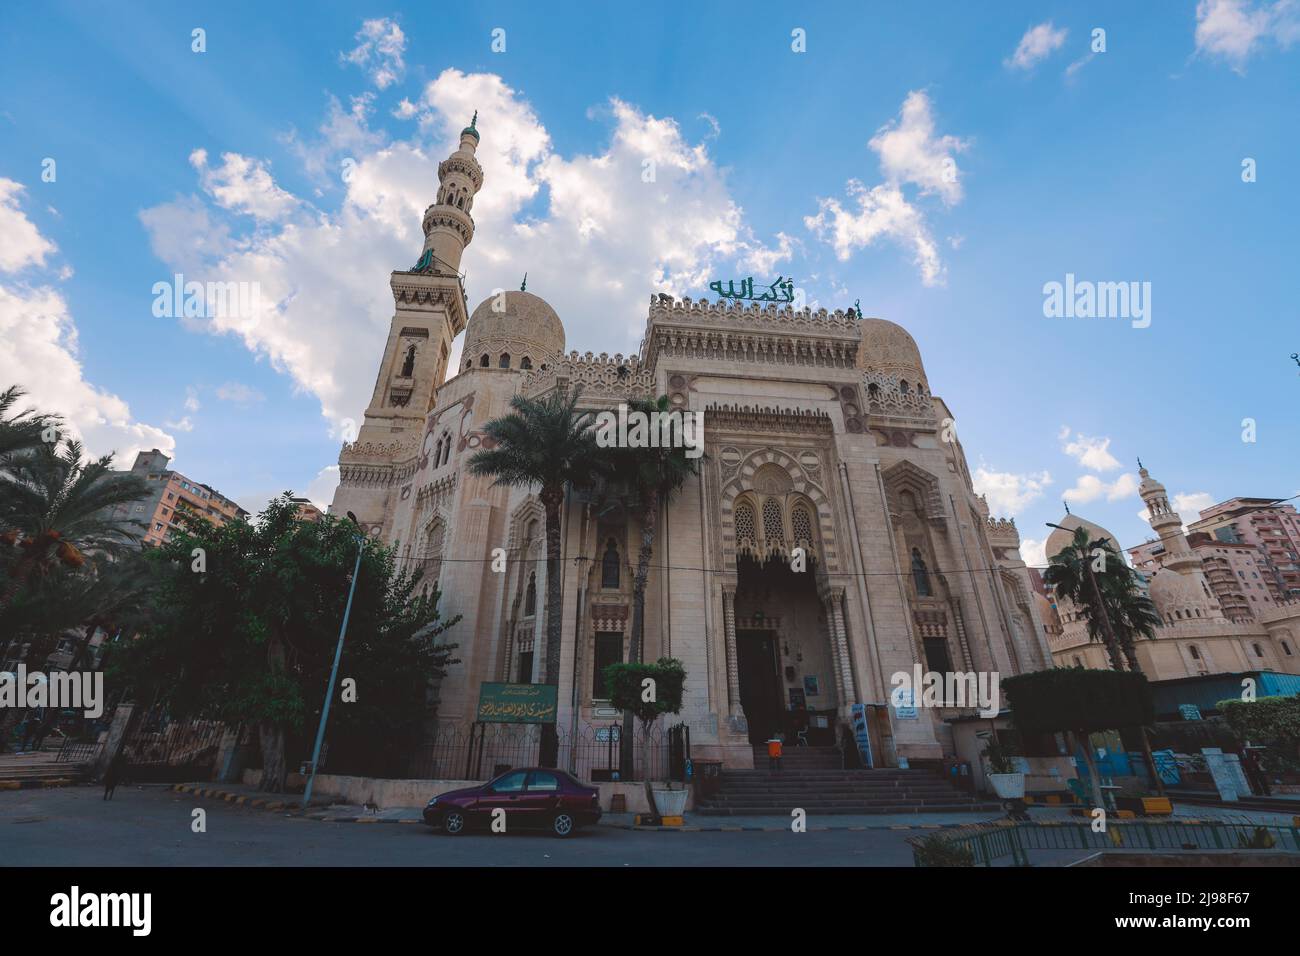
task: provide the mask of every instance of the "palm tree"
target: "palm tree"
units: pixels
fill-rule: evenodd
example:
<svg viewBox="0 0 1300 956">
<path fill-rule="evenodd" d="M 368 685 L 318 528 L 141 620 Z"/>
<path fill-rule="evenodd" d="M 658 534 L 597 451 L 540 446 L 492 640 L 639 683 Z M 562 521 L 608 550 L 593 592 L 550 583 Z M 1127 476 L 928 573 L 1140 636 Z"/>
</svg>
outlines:
<svg viewBox="0 0 1300 956">
<path fill-rule="evenodd" d="M 561 553 L 561 510 L 567 487 L 589 487 L 606 468 L 595 439 L 592 413 L 575 410 L 582 391 L 557 388 L 543 398 L 531 398 L 516 394 L 511 400 L 511 413 L 485 423 L 483 430 L 491 446 L 474 454 L 467 465 L 471 474 L 495 478 L 494 484 L 539 488 L 539 498 L 545 513 L 547 595 L 546 604 L 546 646 L 544 683 L 559 686 L 562 615 Z M 553 723 L 543 726 L 541 765 L 556 766 L 558 755 L 558 741 Z"/>
<path fill-rule="evenodd" d="M 628 658 L 629 662 L 640 662 L 644 653 L 645 593 L 661 507 L 672 499 L 690 477 L 698 473 L 699 459 L 687 457 L 685 446 L 620 448 L 613 458 L 613 482 L 621 496 L 638 516 L 641 540 L 633 583 L 633 614 Z M 672 409 L 667 395 L 654 400 L 633 397 L 627 401 L 629 411 L 649 416 L 668 414 Z M 630 767 L 634 714 L 625 710 L 623 730 L 625 764 Z"/>
<path fill-rule="evenodd" d="M 1090 640 L 1104 642 L 1113 670 L 1124 670 L 1124 655 L 1118 639 L 1113 630 L 1098 580 L 1128 569 L 1107 539 L 1091 539 L 1086 527 L 1074 528 L 1071 542 L 1052 558 L 1043 575 L 1044 582 L 1054 587 L 1057 594 L 1078 604 L 1083 609 Z M 1094 573 L 1092 566 L 1099 548 L 1103 553 L 1103 570 Z"/>
<path fill-rule="evenodd" d="M 20 386 L 14 385 L 0 391 L 0 468 L 6 467 L 10 461 L 37 447 L 51 435 L 50 429 L 57 433 L 63 422 L 56 416 L 38 413 L 31 408 L 17 414 L 11 414 L 11 410 L 22 396 L 26 394 Z"/>
<path fill-rule="evenodd" d="M 1156 628 L 1163 623 L 1161 618 L 1152 601 L 1137 587 L 1136 574 L 1126 567 L 1120 566 L 1117 572 L 1103 576 L 1100 581 L 1103 598 L 1118 643 L 1129 670 L 1141 672 L 1141 667 L 1136 655 L 1135 641 L 1139 636 L 1154 640 Z"/>
<path fill-rule="evenodd" d="M 123 523 L 110 518 L 112 508 L 141 499 L 147 494 L 147 486 L 136 476 L 111 472 L 112 454 L 95 459 L 85 459 L 81 444 L 75 440 L 59 444 L 41 443 L 10 462 L 0 486 L 0 543 L 8 546 L 4 559 L 8 581 L 0 598 L 0 608 L 8 606 L 22 589 L 33 585 L 60 568 L 80 568 L 88 551 L 115 555 L 136 544 L 139 536 Z"/>
</svg>

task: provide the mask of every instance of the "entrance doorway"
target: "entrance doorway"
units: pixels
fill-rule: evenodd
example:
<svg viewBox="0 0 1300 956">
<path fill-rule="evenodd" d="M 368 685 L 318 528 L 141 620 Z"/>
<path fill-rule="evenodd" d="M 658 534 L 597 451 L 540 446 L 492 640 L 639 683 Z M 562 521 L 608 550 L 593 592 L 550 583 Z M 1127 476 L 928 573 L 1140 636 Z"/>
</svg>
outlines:
<svg viewBox="0 0 1300 956">
<path fill-rule="evenodd" d="M 776 637 L 771 630 L 739 630 L 736 635 L 737 659 L 741 703 L 748 722 L 749 739 L 752 744 L 761 744 L 770 738 L 779 727 L 784 710 L 782 687 L 779 676 Z"/>
</svg>

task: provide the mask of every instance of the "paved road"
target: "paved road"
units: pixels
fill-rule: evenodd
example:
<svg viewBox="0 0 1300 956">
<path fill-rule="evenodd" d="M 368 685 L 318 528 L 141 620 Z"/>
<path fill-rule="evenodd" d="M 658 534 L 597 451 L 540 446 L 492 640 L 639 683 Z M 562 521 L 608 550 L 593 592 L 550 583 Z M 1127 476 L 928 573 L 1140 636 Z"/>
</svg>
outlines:
<svg viewBox="0 0 1300 956">
<path fill-rule="evenodd" d="M 911 866 L 907 831 L 669 833 L 628 831 L 611 827 L 590 827 L 564 841 L 542 833 L 472 834 L 453 838 L 437 835 L 421 825 L 322 822 L 196 798 L 155 787 L 120 788 L 113 801 L 105 802 L 95 787 L 0 792 L 0 866 L 219 866 L 232 865 L 551 866 Z M 207 833 L 191 832 L 191 813 L 197 806 L 207 810 Z"/>
</svg>

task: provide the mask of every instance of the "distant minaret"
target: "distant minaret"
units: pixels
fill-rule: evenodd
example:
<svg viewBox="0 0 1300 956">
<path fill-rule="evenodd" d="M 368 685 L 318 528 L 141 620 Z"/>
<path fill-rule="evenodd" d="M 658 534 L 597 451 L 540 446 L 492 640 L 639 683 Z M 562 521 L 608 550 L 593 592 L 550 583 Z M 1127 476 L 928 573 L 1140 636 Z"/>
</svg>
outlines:
<svg viewBox="0 0 1300 956">
<path fill-rule="evenodd" d="M 475 155 L 480 139 L 475 119 L 460 134 L 459 147 L 438 166 L 439 188 L 435 202 L 426 209 L 422 218 L 423 247 L 417 262 L 408 269 L 393 272 L 389 281 L 396 305 L 371 399 L 354 441 L 345 444 L 340 454 L 340 483 L 330 509 L 333 515 L 353 511 L 366 530 L 388 532 L 385 524 L 391 514 L 389 478 L 394 462 L 409 458 L 418 449 L 428 414 L 435 404 L 437 388 L 446 380 L 452 341 L 465 328 L 468 318 L 460 269 L 462 254 L 473 238 L 474 224 L 470 212 L 485 177 Z"/>
<path fill-rule="evenodd" d="M 1163 544 L 1165 552 L 1162 562 L 1163 567 L 1181 574 L 1187 574 L 1201 570 L 1201 562 L 1192 551 L 1184 533 L 1181 516 L 1170 507 L 1165 487 L 1158 481 L 1150 477 L 1148 470 L 1142 466 L 1139 458 L 1139 473 L 1142 479 L 1138 491 L 1148 510 L 1148 521 Z"/>
</svg>

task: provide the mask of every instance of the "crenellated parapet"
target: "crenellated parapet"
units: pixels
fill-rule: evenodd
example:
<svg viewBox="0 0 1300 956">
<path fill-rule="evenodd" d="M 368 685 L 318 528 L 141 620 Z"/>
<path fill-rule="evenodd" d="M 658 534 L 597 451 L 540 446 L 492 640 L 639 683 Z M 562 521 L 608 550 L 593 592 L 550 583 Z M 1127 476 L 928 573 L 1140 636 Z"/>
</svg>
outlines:
<svg viewBox="0 0 1300 956">
<path fill-rule="evenodd" d="M 660 356 L 746 363 L 852 369 L 856 363 L 859 344 L 858 318 L 852 311 L 797 309 L 787 306 L 715 302 L 657 296 L 651 299 L 647 331 L 640 350 L 647 364 L 653 366 Z"/>
<path fill-rule="evenodd" d="M 545 392 L 556 386 L 568 388 L 581 387 L 584 395 L 602 397 L 653 396 L 656 388 L 655 378 L 652 370 L 643 365 L 639 357 L 587 352 L 583 354 L 574 351 L 547 365 L 546 369 L 536 369 L 526 374 L 522 388 L 524 394 L 533 395 Z"/>
<path fill-rule="evenodd" d="M 985 517 L 985 527 L 990 545 L 995 548 L 1019 548 L 1020 538 L 1014 518 L 1003 518 Z"/>
</svg>

